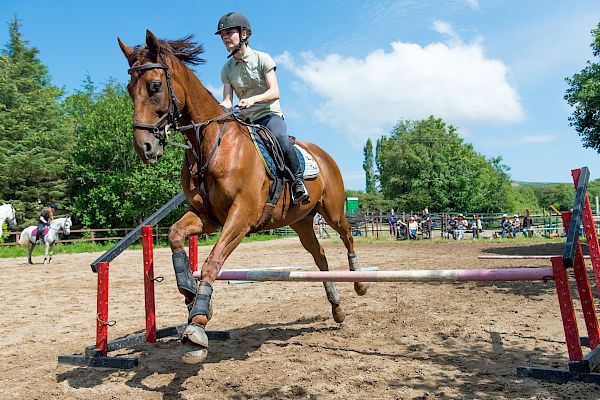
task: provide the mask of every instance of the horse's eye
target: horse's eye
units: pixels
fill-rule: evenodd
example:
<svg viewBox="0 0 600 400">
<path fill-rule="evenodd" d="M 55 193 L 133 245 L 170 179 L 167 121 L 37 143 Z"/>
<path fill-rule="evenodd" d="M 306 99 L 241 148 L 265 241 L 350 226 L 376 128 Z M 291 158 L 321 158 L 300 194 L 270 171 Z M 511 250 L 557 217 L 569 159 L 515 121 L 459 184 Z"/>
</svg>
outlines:
<svg viewBox="0 0 600 400">
<path fill-rule="evenodd" d="M 148 90 L 150 94 L 155 94 L 161 92 L 162 92 L 162 82 L 160 81 L 150 81 L 149 84 L 149 88 Z"/>
</svg>

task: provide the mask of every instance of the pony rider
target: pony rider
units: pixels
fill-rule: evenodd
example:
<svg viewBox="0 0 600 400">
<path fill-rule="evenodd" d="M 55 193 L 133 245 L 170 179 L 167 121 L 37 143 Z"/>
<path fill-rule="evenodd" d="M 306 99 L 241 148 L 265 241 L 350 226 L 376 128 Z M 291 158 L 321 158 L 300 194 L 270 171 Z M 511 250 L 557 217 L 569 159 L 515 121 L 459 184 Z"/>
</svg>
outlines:
<svg viewBox="0 0 600 400">
<path fill-rule="evenodd" d="M 35 243 L 41 243 L 41 239 L 43 236 L 43 231 L 45 226 L 49 226 L 54 217 L 54 213 L 57 209 L 57 205 L 53 203 L 50 207 L 47 207 L 43 209 L 39 217 L 37 228 L 36 238 Z"/>
</svg>

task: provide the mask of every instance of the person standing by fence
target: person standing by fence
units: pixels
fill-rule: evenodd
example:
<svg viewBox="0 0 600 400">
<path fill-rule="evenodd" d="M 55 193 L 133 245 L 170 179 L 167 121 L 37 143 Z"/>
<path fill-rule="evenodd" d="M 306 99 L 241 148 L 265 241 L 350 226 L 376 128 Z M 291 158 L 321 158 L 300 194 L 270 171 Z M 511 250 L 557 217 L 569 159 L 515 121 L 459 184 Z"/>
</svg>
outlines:
<svg viewBox="0 0 600 400">
<path fill-rule="evenodd" d="M 525 213 L 525 214 L 522 221 L 522 228 L 523 236 L 526 237 L 532 237 L 533 233 L 533 228 L 532 230 L 533 224 L 532 219 L 530 215 L 530 210 L 526 208 Z"/>
<path fill-rule="evenodd" d="M 431 218 L 429 214 L 428 208 L 424 208 L 422 216 L 421 214 L 421 222 L 423 234 L 429 239 L 432 239 L 432 223 Z"/>
<path fill-rule="evenodd" d="M 397 217 L 395 214 L 394 209 L 391 209 L 389 214 L 387 218 L 389 226 L 390 235 L 394 236 L 394 238 L 397 234 Z"/>
</svg>

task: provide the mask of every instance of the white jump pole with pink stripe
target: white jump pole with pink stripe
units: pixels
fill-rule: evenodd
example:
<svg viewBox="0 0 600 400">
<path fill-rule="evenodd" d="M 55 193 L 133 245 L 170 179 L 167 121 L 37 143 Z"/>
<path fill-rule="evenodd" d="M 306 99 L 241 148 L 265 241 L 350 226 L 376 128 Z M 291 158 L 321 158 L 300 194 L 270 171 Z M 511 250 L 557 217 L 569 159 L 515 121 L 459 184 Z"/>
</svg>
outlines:
<svg viewBox="0 0 600 400">
<path fill-rule="evenodd" d="M 435 282 L 444 281 L 449 282 L 484 281 L 528 281 L 549 280 L 553 279 L 553 269 L 549 267 L 541 267 L 537 268 L 517 268 L 458 270 L 423 270 L 379 271 L 307 271 L 243 270 L 222 270 L 217 277 L 218 280 L 241 281 L 295 281 L 318 282 Z M 194 276 L 199 279 L 201 272 L 195 272 Z"/>
</svg>

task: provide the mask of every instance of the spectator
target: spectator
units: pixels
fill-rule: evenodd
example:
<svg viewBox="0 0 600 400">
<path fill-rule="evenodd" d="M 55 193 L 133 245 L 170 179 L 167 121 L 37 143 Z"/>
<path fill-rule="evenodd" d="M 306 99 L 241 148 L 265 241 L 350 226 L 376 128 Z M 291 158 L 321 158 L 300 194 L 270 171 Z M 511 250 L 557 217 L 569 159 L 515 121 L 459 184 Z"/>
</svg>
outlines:
<svg viewBox="0 0 600 400">
<path fill-rule="evenodd" d="M 456 229 L 457 225 L 457 221 L 452 214 L 449 215 L 448 226 L 448 235 L 454 237 L 454 232 Z"/>
<path fill-rule="evenodd" d="M 518 214 L 515 214 L 513 218 L 512 224 L 512 233 L 514 238 L 516 238 L 520 228 L 520 220 Z"/>
<path fill-rule="evenodd" d="M 468 224 L 464 217 L 464 216 L 461 212 L 458 216 L 456 227 L 453 237 L 455 240 L 459 240 L 463 239 L 464 235 L 464 233 L 467 229 L 468 228 Z"/>
<path fill-rule="evenodd" d="M 472 217 L 471 226 L 471 228 L 473 235 L 474 240 L 478 235 L 478 232 L 483 232 L 482 226 L 482 222 L 481 221 L 476 213 L 474 213 Z"/>
<path fill-rule="evenodd" d="M 522 229 L 524 237 L 532 237 L 533 233 L 533 227 L 532 218 L 531 218 L 529 209 L 525 209 L 525 214 L 522 221 Z"/>
<path fill-rule="evenodd" d="M 391 235 L 396 236 L 397 234 L 397 218 L 394 212 L 394 209 L 391 209 L 389 214 L 387 218 L 389 226 L 389 230 Z"/>
<path fill-rule="evenodd" d="M 409 218 L 408 229 L 409 235 L 409 239 L 414 240 L 418 239 L 417 238 L 418 227 L 418 223 L 413 215 Z"/>
<path fill-rule="evenodd" d="M 428 208 L 425 208 L 421 217 L 422 223 L 422 228 L 424 235 L 426 232 L 426 236 L 428 239 L 432 239 L 432 223 L 428 210 Z"/>
<path fill-rule="evenodd" d="M 510 228 L 510 222 L 507 216 L 507 214 L 503 214 L 501 222 L 501 236 L 502 238 L 506 238 L 509 232 Z"/>
<path fill-rule="evenodd" d="M 406 239 L 408 238 L 408 227 L 406 223 L 400 219 L 398 221 L 398 227 L 396 237 L 397 240 Z"/>
</svg>

